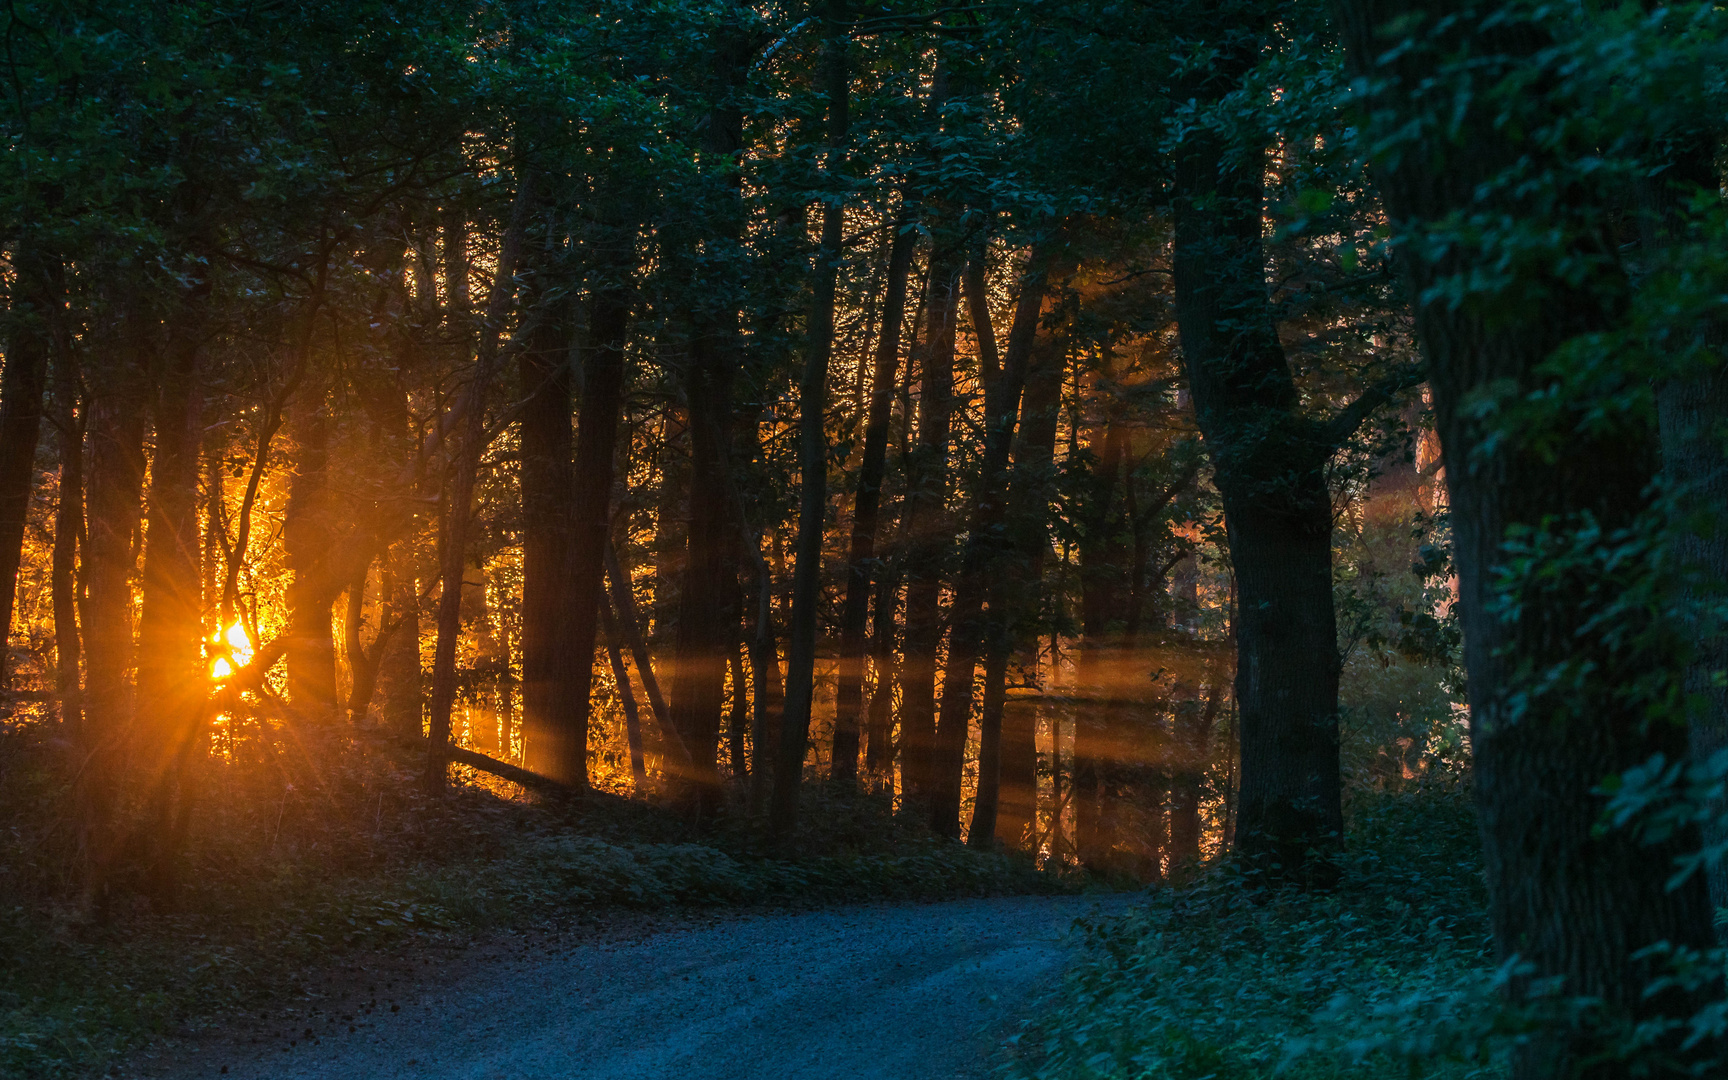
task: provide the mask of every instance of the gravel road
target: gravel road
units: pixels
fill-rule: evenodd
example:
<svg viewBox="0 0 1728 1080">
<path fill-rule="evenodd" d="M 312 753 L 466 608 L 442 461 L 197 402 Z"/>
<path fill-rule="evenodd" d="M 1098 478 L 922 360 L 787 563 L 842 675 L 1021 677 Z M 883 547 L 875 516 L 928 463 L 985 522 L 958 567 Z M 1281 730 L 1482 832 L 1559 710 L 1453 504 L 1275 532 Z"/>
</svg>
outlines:
<svg viewBox="0 0 1728 1080">
<path fill-rule="evenodd" d="M 1077 944 L 1069 929 L 1075 917 L 1122 906 L 1121 898 L 1017 897 L 920 905 L 879 905 L 766 915 L 656 934 L 643 940 L 580 945 L 529 958 L 482 961 L 453 979 L 358 1004 L 351 1017 L 329 1017 L 308 1040 L 300 1031 L 279 1033 L 268 1045 L 209 1045 L 167 1075 L 267 1080 L 407 1080 L 745 1080 L 947 1080 L 988 1076 L 1004 1037 L 1054 982 Z"/>
</svg>

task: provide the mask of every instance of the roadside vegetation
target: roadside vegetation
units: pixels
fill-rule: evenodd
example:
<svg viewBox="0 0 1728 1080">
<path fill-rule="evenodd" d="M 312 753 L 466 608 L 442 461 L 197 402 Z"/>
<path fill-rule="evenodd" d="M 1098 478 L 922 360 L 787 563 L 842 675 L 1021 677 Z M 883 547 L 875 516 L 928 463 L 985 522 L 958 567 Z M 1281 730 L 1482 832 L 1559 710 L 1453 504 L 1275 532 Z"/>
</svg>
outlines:
<svg viewBox="0 0 1728 1080">
<path fill-rule="evenodd" d="M 189 1034 L 234 1014 L 302 996 L 330 968 L 405 952 L 463 946 L 502 934 L 544 939 L 603 932 L 614 922 L 645 925 L 680 913 L 878 901 L 919 901 L 1077 889 L 1080 882 L 1037 871 L 1023 856 L 967 850 L 895 815 L 886 799 L 812 787 L 810 824 L 788 843 L 769 847 L 751 830 L 719 829 L 695 839 L 675 815 L 637 800 L 599 793 L 541 798 L 469 770 L 441 798 L 402 788 L 395 775 L 411 765 L 401 748 L 380 742 L 343 755 L 334 767 L 287 787 L 275 772 L 229 773 L 230 788 L 188 842 L 193 888 L 182 907 L 163 915 L 142 904 L 118 906 L 95 924 L 70 909 L 31 902 L 42 890 L 27 875 L 53 875 L 13 834 L 0 862 L 7 867 L 0 901 L 0 1077 L 41 1078 L 97 1074 L 156 1037 Z M 4 736 L 14 769 L 52 750 L 16 733 Z"/>
</svg>

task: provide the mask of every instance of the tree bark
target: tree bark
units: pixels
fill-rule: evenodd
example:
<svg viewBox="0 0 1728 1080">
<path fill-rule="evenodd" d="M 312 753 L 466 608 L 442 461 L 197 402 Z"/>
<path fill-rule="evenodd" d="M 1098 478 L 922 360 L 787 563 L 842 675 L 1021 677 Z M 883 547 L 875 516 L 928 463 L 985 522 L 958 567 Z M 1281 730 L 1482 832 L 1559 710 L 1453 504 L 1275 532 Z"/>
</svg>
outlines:
<svg viewBox="0 0 1728 1080">
<path fill-rule="evenodd" d="M 1049 549 L 1050 499 L 1054 484 L 1054 457 L 1066 364 L 1063 338 L 1053 335 L 1033 338 L 1013 455 L 1008 508 L 1009 537 L 1016 559 L 1012 571 L 999 576 L 1000 598 L 1003 618 L 1010 620 L 1005 632 L 993 637 L 988 648 L 1005 653 L 1018 649 L 1027 670 L 1038 670 L 1044 566 Z M 1002 714 L 1003 740 L 997 836 L 1009 846 L 1035 841 L 1037 788 L 1036 711 L 1029 707 L 1009 711 L 1005 706 Z M 987 710 L 997 679 L 1006 679 L 1006 654 L 1000 661 L 987 657 L 986 690 Z M 1064 280 L 1073 272 L 1072 257 L 1064 256 L 1047 273 L 1046 295 L 1049 279 Z"/>
<path fill-rule="evenodd" d="M 49 356 L 53 350 L 52 317 L 58 303 L 60 269 L 26 243 L 13 256 L 16 269 L 4 366 L 0 370 L 0 691 L 9 684 L 9 640 L 24 533 L 30 504 Z"/>
<path fill-rule="evenodd" d="M 890 246 L 880 331 L 876 346 L 868 411 L 852 519 L 846 594 L 842 610 L 832 778 L 842 784 L 856 783 L 866 648 L 867 609 L 876 568 L 876 544 L 881 502 L 881 489 L 886 473 L 886 452 L 899 360 L 907 286 L 917 235 L 896 219 Z"/>
<path fill-rule="evenodd" d="M 86 898 L 98 900 L 113 851 L 113 823 L 131 732 L 131 714 L 126 675 L 133 655 L 131 576 L 135 560 L 133 540 L 139 527 L 145 461 L 143 444 L 147 412 L 136 405 L 145 399 L 149 328 L 135 318 L 125 320 L 113 369 L 92 388 L 89 419 L 91 454 L 87 493 L 88 531 L 84 562 L 86 593 L 82 613 L 86 662 L 84 740 L 77 750 L 83 763 L 79 789 Z"/>
<path fill-rule="evenodd" d="M 626 739 L 631 768 L 633 790 L 640 794 L 646 789 L 646 773 L 638 707 L 628 673 L 619 646 L 620 633 L 611 602 L 603 596 L 599 605 L 610 665 L 626 724 Z"/>
<path fill-rule="evenodd" d="M 1658 461 L 1657 435 L 1637 417 L 1602 429 L 1598 401 L 1559 391 L 1560 431 L 1520 431 L 1475 404 L 1503 392 L 1517 400 L 1557 391 L 1545 364 L 1565 342 L 1620 326 L 1630 289 L 1610 228 L 1616 194 L 1577 182 L 1560 203 L 1550 193 L 1498 182 L 1507 168 L 1568 175 L 1573 154 L 1594 153 L 1594 143 L 1531 144 L 1505 125 L 1504 79 L 1534 70 L 1555 42 L 1529 15 L 1485 21 L 1451 3 L 1393 4 L 1375 0 L 1342 0 L 1334 5 L 1350 62 L 1357 73 L 1374 72 L 1376 118 L 1400 127 L 1412 144 L 1383 164 L 1376 179 L 1401 235 L 1410 291 L 1416 303 L 1416 329 L 1428 362 L 1452 512 L 1470 703 L 1474 774 L 1494 937 L 1500 954 L 1530 965 L 1511 990 L 1521 994 L 1532 979 L 1561 978 L 1563 994 L 1593 997 L 1615 1015 L 1637 1021 L 1686 1018 L 1718 994 L 1714 985 L 1645 993 L 1662 962 L 1640 953 L 1657 942 L 1703 950 L 1714 944 L 1707 886 L 1698 875 L 1669 888 L 1675 858 L 1700 846 L 1691 829 L 1652 843 L 1628 828 L 1601 830 L 1600 783 L 1660 754 L 1677 761 L 1686 751 L 1684 728 L 1648 713 L 1650 702 L 1624 689 L 1672 679 L 1678 650 L 1638 609 L 1599 616 L 1604 595 L 1619 596 L 1621 586 L 1601 564 L 1538 556 L 1509 604 L 1501 574 L 1519 565 L 1507 542 L 1571 544 L 1574 530 L 1600 530 L 1604 539 L 1643 526 Z M 1500 252 L 1429 240 L 1463 212 L 1535 222 L 1569 241 L 1553 258 L 1520 260 L 1498 302 L 1448 303 L 1447 285 Z M 1518 1079 L 1625 1076 L 1612 1025 L 1596 1022 L 1559 1023 L 1524 1044 L 1513 1065 Z M 1520 79 L 1522 121 L 1552 123 L 1554 84 Z M 1393 52 L 1379 32 L 1396 16 L 1411 44 Z M 1443 135 L 1421 121 L 1436 112 L 1450 119 Z M 1713 1055 L 1720 1047 L 1708 1041 L 1690 1054 Z M 1636 561 L 1618 573 L 1648 574 Z M 1670 1045 L 1682 1071 L 1688 1053 Z M 1458 85 L 1463 62 L 1474 85 Z M 1584 282 L 1570 268 L 1592 266 Z"/>
<path fill-rule="evenodd" d="M 941 827 L 948 827 L 947 808 L 952 805 L 954 834 L 958 834 L 960 775 L 954 750 L 957 735 L 962 749 L 971 707 L 973 669 L 980 647 L 985 650 L 984 699 L 981 712 L 978 787 L 968 839 L 972 847 L 989 848 L 996 843 L 1003 755 L 1002 737 L 1010 625 L 1007 610 L 1010 592 L 1004 581 L 1003 557 L 1009 550 L 1010 457 L 1050 271 L 1048 246 L 1040 245 L 1031 252 L 1018 299 L 1000 375 L 986 386 L 986 440 L 982 477 L 955 602 L 954 633 L 965 632 L 964 648 L 957 649 L 951 638 L 942 709 L 948 714 L 950 693 L 957 697 L 944 752 L 948 769 L 943 778 Z M 994 354 L 981 264 L 975 261 L 969 290 L 982 356 Z M 959 592 L 968 588 L 974 597 L 963 602 Z M 980 610 L 986 599 L 991 607 L 987 618 Z"/>
<path fill-rule="evenodd" d="M 85 534 L 84 479 L 84 444 L 85 410 L 80 407 L 76 360 L 69 350 L 57 357 L 53 391 L 55 403 L 54 423 L 60 462 L 54 543 L 51 559 L 51 583 L 56 651 L 56 687 L 64 732 L 74 747 L 82 745 L 83 712 L 81 686 L 81 644 L 78 620 L 77 556 Z"/>
<path fill-rule="evenodd" d="M 201 544 L 197 500 L 202 448 L 202 419 L 198 340 L 207 286 L 199 284 L 181 305 L 154 392 L 155 453 L 150 464 L 137 668 L 141 754 L 133 757 L 151 791 L 153 818 L 150 892 L 159 902 L 171 903 L 178 883 L 174 865 L 191 800 L 189 764 L 202 735 L 208 684 L 203 666 Z"/>
<path fill-rule="evenodd" d="M 424 779 L 428 789 L 438 794 L 445 789 L 450 759 L 451 719 L 456 689 L 455 653 L 460 632 L 461 598 L 473 497 L 485 441 L 485 413 L 498 365 L 505 316 L 516 293 L 515 277 L 520 261 L 525 227 L 534 198 L 531 172 L 521 172 L 509 222 L 500 243 L 497 268 L 487 302 L 475 362 L 454 409 L 451 449 L 440 518 L 439 555 L 440 591 L 431 690 L 428 749 Z M 571 782 L 579 786 L 585 779 L 585 773 Z M 590 634 L 589 669 L 592 665 L 592 638 Z M 551 773 L 552 779 L 566 781 L 566 777 Z"/>
<path fill-rule="evenodd" d="M 678 798 L 695 823 L 712 818 L 719 808 L 718 750 L 727 658 L 737 639 L 736 572 L 730 540 L 732 525 L 728 510 L 727 441 L 731 433 L 731 335 L 721 327 L 704 325 L 697 333 L 687 373 L 686 398 L 691 425 L 691 453 L 688 542 L 679 602 L 676 661 L 671 680 L 672 721 L 688 751 L 687 770 L 678 777 Z"/>
<path fill-rule="evenodd" d="M 833 346 L 837 283 L 843 238 L 844 205 L 838 188 L 849 129 L 846 0 L 827 0 L 823 75 L 828 103 L 828 154 L 824 172 L 831 185 L 824 207 L 821 245 L 816 257 L 816 279 L 804 369 L 800 384 L 800 511 L 788 646 L 786 694 L 770 812 L 770 828 L 777 836 L 788 836 L 795 823 L 813 702 L 818 603 L 820 599 L 822 544 L 827 491 L 827 439 L 825 430 L 828 372 Z"/>
<path fill-rule="evenodd" d="M 518 370 L 523 401 L 520 423 L 521 457 L 522 557 L 521 666 L 524 737 L 538 765 L 538 748 L 556 742 L 561 722 L 567 722 L 573 690 L 567 684 L 575 668 L 567 635 L 570 624 L 567 614 L 574 606 L 571 573 L 573 466 L 571 332 L 561 319 L 547 318 L 534 330 L 519 355 Z"/>
<path fill-rule="evenodd" d="M 1323 469 L 1333 450 L 1317 423 L 1300 415 L 1296 387 L 1275 328 L 1265 281 L 1262 223 L 1262 155 L 1227 149 L 1222 136 L 1201 126 L 1188 132 L 1176 154 L 1174 272 L 1175 305 L 1185 369 L 1225 514 L 1228 544 L 1241 595 L 1237 697 L 1241 711 L 1241 796 L 1236 837 L 1237 855 L 1277 877 L 1324 886 L 1335 878 L 1335 865 L 1326 855 L 1340 848 L 1342 827 L 1337 702 L 1339 671 L 1331 580 L 1331 503 Z M 1215 101 L 1235 88 L 1257 57 L 1258 33 L 1247 32 L 1224 44 L 1220 59 L 1189 90 L 1202 101 Z"/>
<path fill-rule="evenodd" d="M 907 487 L 901 532 L 906 536 L 906 593 L 901 671 L 901 772 L 905 796 L 928 816 L 933 795 L 936 730 L 936 662 L 942 634 L 940 565 L 946 545 L 941 526 L 946 513 L 947 461 L 952 422 L 955 321 L 962 264 L 952 249 L 942 247 L 940 237 L 931 254 L 932 265 L 926 306 L 928 327 L 921 365 L 917 444 L 907 463 Z"/>
<path fill-rule="evenodd" d="M 282 539 L 292 575 L 288 591 L 287 656 L 288 700 L 304 717 L 318 721 L 331 720 L 337 707 L 336 656 L 332 608 L 342 586 L 333 580 L 333 550 L 335 543 L 335 514 L 329 482 L 329 421 L 323 389 L 300 395 L 293 404 L 289 428 L 297 448 Z"/>
<path fill-rule="evenodd" d="M 528 736 L 529 768 L 576 787 L 587 785 L 587 750 L 599 605 L 603 591 L 615 449 L 624 388 L 625 354 L 631 308 L 631 294 L 625 274 L 613 265 L 619 277 L 596 290 L 583 362 L 583 391 L 579 412 L 571 504 L 572 528 L 568 571 L 571 605 L 567 610 L 566 676 L 555 680 L 563 696 L 550 707 L 555 722 L 544 731 L 538 749 Z M 612 238 L 621 249 L 630 247 L 627 237 Z"/>
</svg>

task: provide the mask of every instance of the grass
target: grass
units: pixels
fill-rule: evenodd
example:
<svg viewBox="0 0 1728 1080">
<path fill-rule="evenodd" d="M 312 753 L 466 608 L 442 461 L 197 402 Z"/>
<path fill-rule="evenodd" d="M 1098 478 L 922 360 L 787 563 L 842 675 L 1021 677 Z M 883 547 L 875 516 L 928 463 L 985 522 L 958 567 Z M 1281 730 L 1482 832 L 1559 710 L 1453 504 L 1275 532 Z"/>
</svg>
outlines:
<svg viewBox="0 0 1728 1080">
<path fill-rule="evenodd" d="M 1041 1080 L 1259 1080 L 1276 1076 L 1306 1080 L 1422 1075 L 1460 1079 L 1501 1075 L 1503 1065 L 1491 1039 L 1496 1023 L 1484 892 L 1474 818 L 1466 794 L 1456 786 L 1434 786 L 1411 793 L 1362 795 L 1353 800 L 1343 883 L 1335 893 L 1268 892 L 1252 881 L 1219 872 L 1186 888 L 1158 890 L 1137 911 L 1089 925 L 1090 946 L 1051 1012 L 1019 1034 L 1006 1075 Z"/>
<path fill-rule="evenodd" d="M 68 1077 L 98 1073 L 155 1036 L 186 1030 L 293 995 L 309 971 L 357 954 L 389 952 L 408 944 L 469 941 L 491 931 L 557 928 L 603 918 L 607 912 L 917 899 L 1065 890 L 1070 886 L 1007 856 L 976 853 L 893 817 L 885 800 L 813 789 L 806 818 L 812 823 L 789 844 L 768 849 L 750 827 L 726 819 L 694 841 L 680 821 L 649 803 L 597 793 L 558 801 L 531 800 L 472 773 L 442 798 L 423 796 L 412 778 L 412 758 L 386 744 L 325 746 L 303 755 L 212 768 L 188 848 L 186 882 L 173 912 L 156 912 L 130 890 L 123 866 L 117 902 L 97 920 L 41 898 L 70 895 L 53 747 L 27 731 L 5 734 L 0 810 L 12 828 L 0 837 L 0 1077 Z"/>
</svg>

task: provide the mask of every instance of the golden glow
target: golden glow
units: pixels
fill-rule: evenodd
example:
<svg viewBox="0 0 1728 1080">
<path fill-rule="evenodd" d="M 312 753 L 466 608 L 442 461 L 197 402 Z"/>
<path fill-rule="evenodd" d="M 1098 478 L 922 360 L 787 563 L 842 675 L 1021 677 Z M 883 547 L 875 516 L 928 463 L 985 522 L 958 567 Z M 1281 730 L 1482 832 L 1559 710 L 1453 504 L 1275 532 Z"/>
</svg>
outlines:
<svg viewBox="0 0 1728 1080">
<path fill-rule="evenodd" d="M 224 631 L 212 636 L 212 651 L 215 655 L 211 667 L 211 678 L 217 680 L 229 678 L 238 667 L 243 667 L 251 660 L 253 653 L 250 639 L 243 625 L 238 620 Z"/>
</svg>

